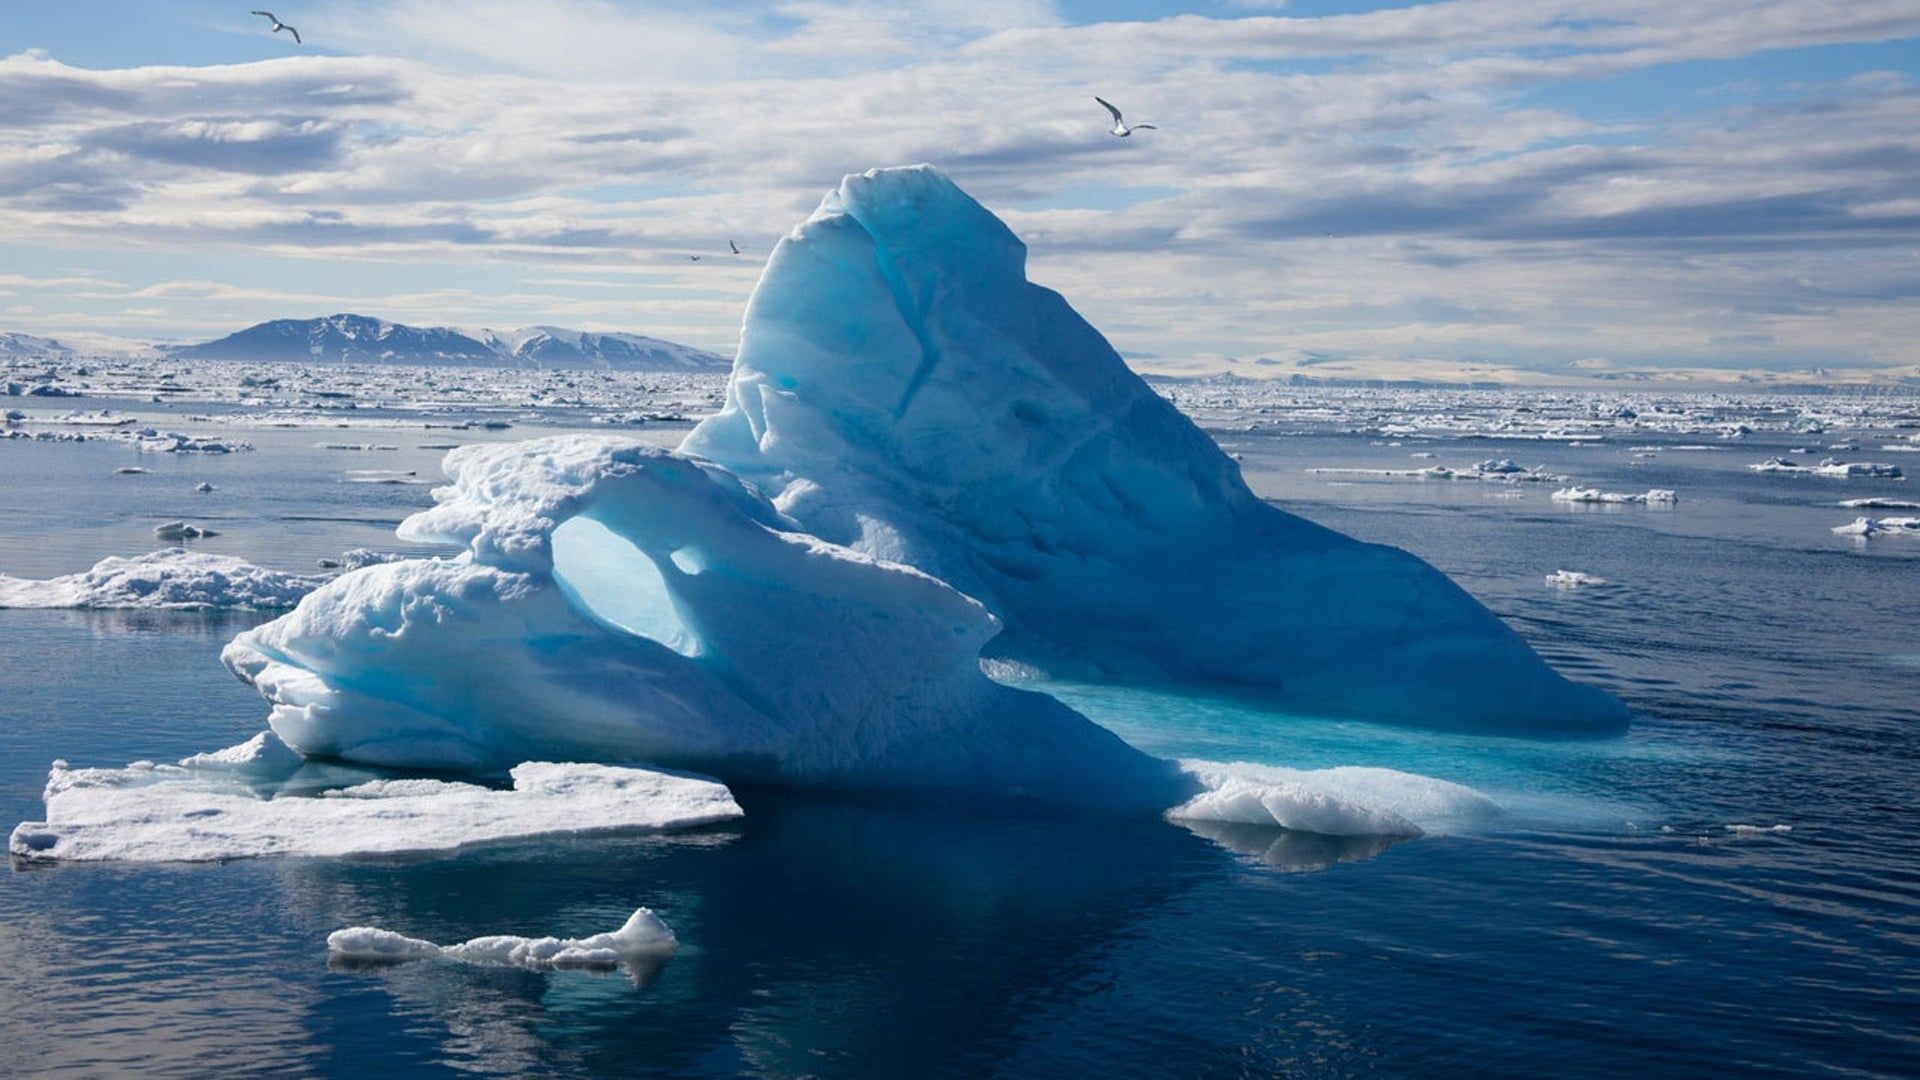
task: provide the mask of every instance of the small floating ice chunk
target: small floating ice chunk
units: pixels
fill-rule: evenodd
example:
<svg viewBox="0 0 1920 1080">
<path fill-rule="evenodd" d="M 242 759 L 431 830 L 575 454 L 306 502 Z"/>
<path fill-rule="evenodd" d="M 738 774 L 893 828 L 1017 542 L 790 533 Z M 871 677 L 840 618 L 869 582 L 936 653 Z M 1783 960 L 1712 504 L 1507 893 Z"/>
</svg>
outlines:
<svg viewBox="0 0 1920 1080">
<path fill-rule="evenodd" d="M 252 450 L 251 445 L 243 442 L 194 437 L 178 432 L 161 433 L 149 428 L 135 433 L 136 446 L 140 451 L 148 453 L 188 453 L 225 454 Z"/>
<path fill-rule="evenodd" d="M 611 968 L 628 959 L 663 957 L 677 951 L 678 941 L 668 924 L 649 908 L 639 907 L 618 930 L 577 939 L 550 937 L 532 938 L 508 935 L 486 936 L 447 946 L 373 927 L 352 927 L 334 931 L 327 939 L 329 960 L 368 963 L 399 963 L 442 958 L 466 963 L 543 970 L 575 968 Z"/>
<path fill-rule="evenodd" d="M 1882 497 L 1867 497 L 1839 501 L 1838 505 L 1844 508 L 1857 509 L 1913 509 L 1920 510 L 1920 501 L 1905 500 Z"/>
<path fill-rule="evenodd" d="M 1815 476 L 1834 478 L 1870 478 L 1905 479 L 1900 466 L 1887 463 L 1859 462 L 1842 462 L 1832 458 L 1823 459 L 1818 465 L 1801 465 L 1775 456 L 1766 461 L 1747 466 L 1750 470 L 1763 473 Z"/>
<path fill-rule="evenodd" d="M 1435 465 L 1417 469 L 1392 469 L 1328 466 L 1309 468 L 1307 472 L 1314 475 L 1363 476 L 1453 481 L 1481 481 L 1505 483 L 1548 482 L 1563 482 L 1566 477 L 1547 472 L 1541 467 L 1523 467 L 1508 459 L 1488 459 L 1469 466 L 1454 467 Z"/>
<path fill-rule="evenodd" d="M 175 547 L 128 558 L 109 556 L 86 571 L 43 580 L 14 578 L 0 574 L 0 608 L 77 608 L 100 609 L 145 608 L 178 609 L 236 608 L 290 608 L 326 579 L 261 568 L 235 557 L 191 552 Z"/>
<path fill-rule="evenodd" d="M 331 857 L 445 852 L 484 842 L 607 831 L 677 829 L 736 819 L 743 814 L 725 786 L 710 779 L 638 768 L 530 761 L 513 768 L 511 791 L 436 779 L 375 780 L 309 795 L 261 796 L 261 788 L 295 779 L 302 762 L 275 737 L 264 735 L 238 747 L 185 759 L 177 766 L 138 762 L 121 769 L 77 769 L 56 761 L 45 789 L 46 821 L 21 823 L 12 833 L 9 850 L 19 858 L 62 861 L 204 861 L 275 855 Z"/>
<path fill-rule="evenodd" d="M 1608 579 L 1584 572 L 1559 569 L 1545 576 L 1546 584 L 1552 587 L 1566 589 L 1596 586 L 1608 584 Z"/>
<path fill-rule="evenodd" d="M 203 481 L 196 485 L 195 491 L 201 493 L 209 493 L 217 489 L 212 483 Z"/>
<path fill-rule="evenodd" d="M 1920 535 L 1920 517 L 1889 517 L 1876 519 L 1861 515 L 1849 524 L 1833 527 L 1832 532 L 1839 535 L 1866 537 L 1882 535 Z"/>
<path fill-rule="evenodd" d="M 1651 489 L 1644 493 L 1623 493 L 1604 491 L 1600 489 L 1572 486 L 1554 492 L 1551 496 L 1552 501 L 1571 504 L 1667 505 L 1677 504 L 1677 493 L 1670 489 Z"/>
<path fill-rule="evenodd" d="M 220 535 L 214 530 L 182 521 L 171 521 L 155 527 L 153 531 L 157 539 L 167 540 L 193 539 Z"/>
<path fill-rule="evenodd" d="M 1725 831 L 1739 837 L 1754 837 L 1772 834 L 1782 834 L 1791 833 L 1793 826 L 1784 824 L 1777 824 L 1770 826 L 1760 826 L 1749 824 L 1728 824 L 1724 826 Z"/>
<path fill-rule="evenodd" d="M 1231 763 L 1185 760 L 1179 764 L 1206 789 L 1166 815 L 1174 821 L 1202 821 L 1269 826 L 1333 836 L 1420 836 L 1424 831 L 1422 824 L 1437 826 L 1498 814 L 1499 809 L 1489 798 L 1463 785 L 1390 769 L 1362 767 L 1299 770 L 1241 762 Z"/>
</svg>

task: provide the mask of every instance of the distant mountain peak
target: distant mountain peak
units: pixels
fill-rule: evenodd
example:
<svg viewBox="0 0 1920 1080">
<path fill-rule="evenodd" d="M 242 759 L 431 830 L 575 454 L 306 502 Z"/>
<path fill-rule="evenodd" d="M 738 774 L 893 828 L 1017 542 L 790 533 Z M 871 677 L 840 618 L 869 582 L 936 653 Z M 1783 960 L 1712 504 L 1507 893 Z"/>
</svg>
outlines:
<svg viewBox="0 0 1920 1080">
<path fill-rule="evenodd" d="M 638 334 L 583 331 L 547 325 L 508 330 L 417 327 L 353 313 L 340 313 L 307 319 L 281 319 L 264 322 L 219 339 L 174 350 L 173 355 L 186 359 L 217 359 L 288 362 L 545 368 L 598 368 L 721 373 L 731 365 L 726 358 L 693 347 Z"/>
<path fill-rule="evenodd" d="M 16 332 L 0 332 L 0 359 L 62 359 L 72 356 L 75 350 L 54 339 Z"/>
</svg>

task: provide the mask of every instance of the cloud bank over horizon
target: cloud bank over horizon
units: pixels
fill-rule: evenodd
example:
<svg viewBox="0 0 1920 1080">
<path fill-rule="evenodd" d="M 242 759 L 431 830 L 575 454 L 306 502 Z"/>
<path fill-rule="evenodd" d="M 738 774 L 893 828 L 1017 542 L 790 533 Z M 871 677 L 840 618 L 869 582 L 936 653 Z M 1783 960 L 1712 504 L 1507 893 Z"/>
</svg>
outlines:
<svg viewBox="0 0 1920 1080">
<path fill-rule="evenodd" d="M 418 323 L 553 323 L 642 332 L 728 350 L 762 255 L 844 172 L 931 161 L 1007 220 L 1029 242 L 1032 278 L 1064 292 L 1140 368 L 1164 370 L 1467 372 L 1512 366 L 1545 373 L 1637 368 L 1914 368 L 1920 361 L 1920 2 L 1848 3 L 1457 0 L 1402 8 L 1348 3 L 1125 5 L 1125 22 L 1044 0 L 938 0 L 910 12 L 874 3 L 658 4 L 329 0 L 289 15 L 309 45 L 261 35 L 258 18 L 199 3 L 76 14 L 7 10 L 0 25 L 0 329 L 140 338 L 218 334 L 266 318 L 352 310 Z M 1106 136 L 1096 92 L 1161 128 L 1124 141 Z M 117 38 L 93 33 L 124 14 Z"/>
</svg>

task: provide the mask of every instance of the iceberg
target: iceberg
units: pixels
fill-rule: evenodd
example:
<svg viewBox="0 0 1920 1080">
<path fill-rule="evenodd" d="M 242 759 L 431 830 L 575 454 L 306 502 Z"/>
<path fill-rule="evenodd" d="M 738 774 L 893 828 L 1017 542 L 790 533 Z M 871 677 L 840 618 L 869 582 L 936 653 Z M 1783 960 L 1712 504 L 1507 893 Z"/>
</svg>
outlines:
<svg viewBox="0 0 1920 1080">
<path fill-rule="evenodd" d="M 649 908 L 639 907 L 618 930 L 577 939 L 491 935 L 447 946 L 373 927 L 350 927 L 335 931 L 326 938 L 330 963 L 391 964 L 431 959 L 447 959 L 470 964 L 516 967 L 532 970 L 610 969 L 627 960 L 667 957 L 678 949 L 678 940 L 666 922 Z"/>
<path fill-rule="evenodd" d="M 1406 552 L 1353 539 L 1266 504 L 1249 489 L 1229 455 L 1128 368 L 1117 352 L 1056 293 L 1026 281 L 1024 245 L 1001 222 L 936 170 L 920 165 L 850 176 L 776 247 L 750 301 L 723 409 L 697 426 L 680 447 L 752 481 L 799 527 L 842 548 L 924 571 L 979 601 L 1004 624 L 987 653 L 1061 675 L 1104 680 L 1228 685 L 1288 706 L 1460 731 L 1582 734 L 1617 732 L 1626 722 L 1619 701 L 1555 674 L 1511 629 L 1445 576 Z"/>
<path fill-rule="evenodd" d="M 307 764 L 268 732 L 238 746 L 184 759 L 176 765 L 136 762 L 121 769 L 77 768 L 56 760 L 44 792 L 46 820 L 19 824 L 10 836 L 10 852 L 19 859 L 53 861 L 208 861 L 273 855 L 326 857 L 442 853 L 477 843 L 618 830 L 660 830 L 686 828 L 738 819 L 742 813 L 727 787 L 709 779 L 651 770 L 595 764 L 525 762 L 512 769 L 510 791 L 442 779 L 374 779 L 343 785 L 328 785 L 350 771 Z M 309 779 L 320 787 L 303 793 Z"/>
<path fill-rule="evenodd" d="M 457 446 L 442 462 L 448 482 L 398 530 L 403 541 L 456 547 L 457 555 L 362 565 L 316 587 L 289 613 L 235 636 L 221 660 L 267 699 L 272 734 L 300 756 L 372 766 L 489 772 L 526 761 L 640 762 L 746 784 L 909 791 L 936 800 L 1015 797 L 1079 809 L 1158 814 L 1180 805 L 1186 818 L 1361 835 L 1417 835 L 1419 823 L 1392 805 L 1314 780 L 1184 768 L 1147 755 L 1053 698 L 989 679 L 983 660 L 1132 681 L 1225 684 L 1289 704 L 1452 729 L 1552 734 L 1613 732 L 1625 722 L 1619 702 L 1559 677 L 1503 623 L 1443 575 L 1405 552 L 1353 540 L 1265 504 L 1208 436 L 1145 385 L 1061 298 L 1024 280 L 1024 250 L 1002 224 L 936 172 L 921 166 L 850 177 L 777 248 L 751 303 L 725 406 L 672 451 L 613 434 Z"/>
</svg>

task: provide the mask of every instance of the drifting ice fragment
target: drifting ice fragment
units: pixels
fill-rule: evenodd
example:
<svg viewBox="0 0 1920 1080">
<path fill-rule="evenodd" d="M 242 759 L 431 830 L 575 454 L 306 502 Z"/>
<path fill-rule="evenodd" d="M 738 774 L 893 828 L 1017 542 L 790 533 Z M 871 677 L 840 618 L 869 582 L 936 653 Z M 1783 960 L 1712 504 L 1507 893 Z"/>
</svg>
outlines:
<svg viewBox="0 0 1920 1080">
<path fill-rule="evenodd" d="M 1389 769 L 1364 767 L 1299 770 L 1245 763 L 1222 763 L 1188 760 L 1180 764 L 1204 786 L 1202 793 L 1167 813 L 1169 819 L 1268 826 L 1332 836 L 1421 836 L 1423 822 L 1436 828 L 1499 814 L 1497 805 L 1475 790 L 1450 782 Z"/>
<path fill-rule="evenodd" d="M 1841 462 L 1832 458 L 1825 459 L 1815 466 L 1804 466 L 1776 457 L 1763 462 L 1747 466 L 1750 470 L 1765 473 L 1843 478 L 1869 477 L 1895 479 L 1905 479 L 1900 466 L 1884 463 L 1856 462 Z"/>
<path fill-rule="evenodd" d="M 332 932 L 327 941 L 330 962 L 399 963 L 439 958 L 474 964 L 518 967 L 537 970 L 613 968 L 624 960 L 668 956 L 678 949 L 677 939 L 667 924 L 648 908 L 640 907 L 615 931 L 596 934 L 581 939 L 539 938 L 500 935 L 477 938 L 447 947 L 374 927 L 351 927 Z"/>
<path fill-rule="evenodd" d="M 201 538 L 219 535 L 216 531 L 200 526 L 187 523 L 183 521 L 171 521 L 155 527 L 153 531 L 156 538 L 163 540 L 174 540 Z"/>
<path fill-rule="evenodd" d="M 1597 489 L 1575 486 L 1555 491 L 1551 496 L 1551 501 L 1574 504 L 1674 505 L 1678 501 L 1676 493 L 1669 489 L 1651 489 L 1642 494 L 1610 492 Z"/>
</svg>

